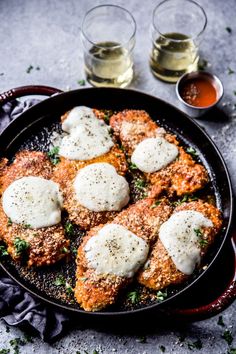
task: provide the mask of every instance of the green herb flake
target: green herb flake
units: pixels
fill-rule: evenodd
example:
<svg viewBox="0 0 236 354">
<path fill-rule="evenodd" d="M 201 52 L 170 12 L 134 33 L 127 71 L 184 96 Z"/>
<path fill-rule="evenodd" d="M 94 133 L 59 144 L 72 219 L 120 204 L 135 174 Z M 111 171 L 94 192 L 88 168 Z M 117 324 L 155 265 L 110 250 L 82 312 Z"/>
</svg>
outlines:
<svg viewBox="0 0 236 354">
<path fill-rule="evenodd" d="M 225 28 L 227 32 L 231 34 L 232 32 L 232 31 L 231 27 L 227 27 Z"/>
<path fill-rule="evenodd" d="M 77 81 L 78 85 L 83 86 L 85 86 L 86 83 L 84 79 L 79 80 Z"/>
<path fill-rule="evenodd" d="M 208 61 L 204 59 L 200 59 L 199 63 L 198 64 L 198 69 L 203 71 L 204 70 L 205 70 L 208 65 Z"/>
<path fill-rule="evenodd" d="M 52 148 L 47 154 L 49 158 L 53 165 L 55 165 L 59 163 L 60 161 L 59 154 L 58 156 L 59 152 L 59 146 L 56 146 Z"/>
<path fill-rule="evenodd" d="M 228 330 L 225 330 L 221 337 L 229 344 L 227 345 L 231 345 L 231 344 L 233 340 L 233 337 L 231 331 L 227 329 Z"/>
<path fill-rule="evenodd" d="M 10 349 L 6 349 L 2 348 L 4 349 L 0 349 L 0 354 L 6 354 L 10 353 Z"/>
<path fill-rule="evenodd" d="M 160 351 L 164 353 L 166 350 L 165 346 L 161 345 L 159 347 Z"/>
<path fill-rule="evenodd" d="M 236 354 L 236 348 L 229 348 L 228 352 L 226 353 L 229 354 Z"/>
<path fill-rule="evenodd" d="M 69 283 L 66 282 L 65 285 L 67 295 L 69 295 L 73 293 L 74 291 L 72 287 Z"/>
<path fill-rule="evenodd" d="M 23 228 L 27 229 L 31 228 L 31 225 L 29 224 L 23 224 L 23 226 L 22 224 Z"/>
<path fill-rule="evenodd" d="M 208 243 L 208 242 L 205 238 L 204 240 L 204 235 L 200 229 L 194 229 L 194 231 L 196 234 L 196 235 L 198 238 L 199 245 L 202 247 L 206 246 Z"/>
<path fill-rule="evenodd" d="M 26 343 L 27 342 L 23 339 L 18 337 L 18 338 L 11 339 L 9 342 L 11 346 L 14 351 L 14 354 L 19 354 L 20 346 L 24 346 Z"/>
<path fill-rule="evenodd" d="M 67 221 L 64 227 L 65 231 L 68 236 L 73 236 L 75 232 L 73 224 L 71 222 Z"/>
<path fill-rule="evenodd" d="M 236 97 L 236 90 L 234 90 L 233 93 Z"/>
<path fill-rule="evenodd" d="M 65 286 L 66 284 L 66 282 L 63 276 L 58 276 L 54 282 L 54 285 L 57 286 Z"/>
<path fill-rule="evenodd" d="M 106 124 L 109 124 L 110 118 L 108 114 L 104 113 L 104 117 L 103 118 Z M 114 131 L 111 131 L 111 135 L 113 132 Z"/>
<path fill-rule="evenodd" d="M 183 198 L 179 200 L 172 203 L 174 207 L 175 206 L 176 207 L 186 202 L 195 201 L 199 199 L 198 197 L 197 197 L 192 194 L 184 194 Z"/>
<path fill-rule="evenodd" d="M 8 256 L 8 252 L 5 246 L 4 245 L 0 245 L 0 258 Z"/>
<path fill-rule="evenodd" d="M 225 324 L 223 320 L 223 316 L 219 316 L 217 324 L 220 326 L 224 327 L 225 325 Z"/>
<path fill-rule="evenodd" d="M 143 191 L 143 190 L 146 186 L 146 181 L 142 179 L 137 179 L 134 183 L 135 187 L 141 191 Z"/>
<path fill-rule="evenodd" d="M 137 340 L 137 342 L 142 343 L 147 343 L 147 339 L 146 336 L 140 336 Z"/>
<path fill-rule="evenodd" d="M 162 291 L 158 291 L 156 296 L 157 300 L 162 301 L 166 299 L 167 297 L 167 290 L 163 292 Z"/>
<path fill-rule="evenodd" d="M 137 165 L 131 162 L 129 164 L 129 169 L 132 170 L 138 170 L 138 167 L 136 166 Z"/>
<path fill-rule="evenodd" d="M 132 291 L 127 294 L 127 298 L 131 301 L 132 304 L 135 304 L 139 302 L 140 296 L 138 292 L 136 291 Z"/>
<path fill-rule="evenodd" d="M 72 248 L 72 253 L 75 255 L 77 255 L 77 248 L 75 247 Z"/>
<path fill-rule="evenodd" d="M 195 349 L 199 350 L 202 349 L 203 346 L 201 341 L 202 340 L 198 339 L 196 341 L 189 343 L 188 344 L 188 348 L 191 350 Z"/>
<path fill-rule="evenodd" d="M 234 74 L 236 72 L 234 70 L 229 67 L 227 68 L 228 72 L 228 75 Z"/>
<path fill-rule="evenodd" d="M 69 251 L 67 247 L 63 247 L 61 250 L 61 253 L 65 254 L 69 253 Z"/>
<path fill-rule="evenodd" d="M 194 157 L 198 156 L 198 154 L 196 150 L 192 147 L 188 147 L 186 150 L 186 152 L 193 156 Z"/>
<path fill-rule="evenodd" d="M 8 218 L 7 225 L 8 227 L 12 225 L 12 221 L 11 218 Z"/>
<path fill-rule="evenodd" d="M 93 354 L 99 354 L 99 353 L 96 349 L 95 351 L 94 349 Z"/>
<path fill-rule="evenodd" d="M 159 205 L 160 205 L 161 201 L 162 200 L 158 200 L 154 202 L 150 207 L 150 209 L 154 209 L 155 208 Z"/>
<path fill-rule="evenodd" d="M 28 250 L 29 246 L 29 243 L 23 239 L 22 239 L 18 237 L 16 237 L 14 241 L 14 245 L 16 252 L 17 255 L 20 255 L 24 253 Z"/>
<path fill-rule="evenodd" d="M 27 74 L 29 74 L 32 70 L 34 67 L 31 65 L 30 64 L 26 71 Z"/>
</svg>

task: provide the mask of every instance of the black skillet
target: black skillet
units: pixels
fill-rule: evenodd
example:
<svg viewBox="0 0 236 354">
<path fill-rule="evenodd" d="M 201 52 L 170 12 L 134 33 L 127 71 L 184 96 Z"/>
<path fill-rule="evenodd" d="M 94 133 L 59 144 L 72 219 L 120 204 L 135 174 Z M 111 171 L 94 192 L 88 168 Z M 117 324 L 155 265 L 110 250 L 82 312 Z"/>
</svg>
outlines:
<svg viewBox="0 0 236 354">
<path fill-rule="evenodd" d="M 233 199 L 230 178 L 225 164 L 220 153 L 208 135 L 200 128 L 198 124 L 179 110 L 167 103 L 157 98 L 137 91 L 120 89 L 102 88 L 97 89 L 93 88 L 64 92 L 50 87 L 40 86 L 27 86 L 11 90 L 0 95 L 0 105 L 18 97 L 30 95 L 45 95 L 50 96 L 57 92 L 58 94 L 37 104 L 22 114 L 5 129 L 1 135 L 0 156 L 5 156 L 11 159 L 24 142 L 31 139 L 46 127 L 51 127 L 54 122 L 58 122 L 61 114 L 77 105 L 85 105 L 102 109 L 110 109 L 116 111 L 127 109 L 144 109 L 150 114 L 152 118 L 172 132 L 176 134 L 183 143 L 194 147 L 198 152 L 201 160 L 207 169 L 210 176 L 212 189 L 216 199 L 217 206 L 222 210 L 224 221 L 224 228 L 210 255 L 207 268 L 199 273 L 183 286 L 172 293 L 166 300 L 134 309 L 113 309 L 95 313 L 86 313 L 77 306 L 63 303 L 46 294 L 23 278 L 11 262 L 4 262 L 0 265 L 15 281 L 32 294 L 52 305 L 78 315 L 87 320 L 95 320 L 109 319 L 115 316 L 117 320 L 125 318 L 135 318 L 140 315 L 159 314 L 160 317 L 169 315 L 173 318 L 183 318 L 193 320 L 209 317 L 221 311 L 234 301 L 236 296 L 235 245 L 232 232 Z M 203 302 L 199 301 L 201 288 L 209 286 L 218 289 L 208 289 L 209 295 Z M 228 262 L 226 270 L 223 269 L 226 261 Z"/>
</svg>

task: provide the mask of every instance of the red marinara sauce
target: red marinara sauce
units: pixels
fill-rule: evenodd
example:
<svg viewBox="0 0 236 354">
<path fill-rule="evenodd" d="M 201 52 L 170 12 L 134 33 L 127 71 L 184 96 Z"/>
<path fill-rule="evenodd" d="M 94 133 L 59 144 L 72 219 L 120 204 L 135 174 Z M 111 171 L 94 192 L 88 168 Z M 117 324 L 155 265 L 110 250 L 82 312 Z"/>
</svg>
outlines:
<svg viewBox="0 0 236 354">
<path fill-rule="evenodd" d="M 187 103 L 193 106 L 198 107 L 207 107 L 213 104 L 217 101 L 217 93 L 216 89 L 209 79 L 205 78 L 192 78 L 183 83 L 183 85 L 180 90 L 180 94 L 183 100 Z"/>
</svg>

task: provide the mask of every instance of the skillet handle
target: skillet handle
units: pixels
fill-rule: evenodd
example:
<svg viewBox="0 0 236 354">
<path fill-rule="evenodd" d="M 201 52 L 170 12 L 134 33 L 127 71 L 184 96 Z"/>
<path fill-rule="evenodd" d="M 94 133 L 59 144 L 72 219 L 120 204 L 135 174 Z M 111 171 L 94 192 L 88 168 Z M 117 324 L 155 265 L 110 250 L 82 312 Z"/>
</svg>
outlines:
<svg viewBox="0 0 236 354">
<path fill-rule="evenodd" d="M 23 86 L 15 88 L 12 89 L 7 91 L 0 94 L 0 105 L 2 105 L 14 99 L 25 96 L 32 95 L 41 95 L 50 96 L 56 93 L 58 93 L 63 92 L 59 89 L 47 86 L 35 85 L 30 85 L 28 86 Z"/>
<path fill-rule="evenodd" d="M 234 275 L 232 279 L 226 288 L 223 292 L 217 299 L 210 303 L 196 308 L 176 309 L 170 312 L 175 315 L 186 318 L 191 318 L 191 320 L 199 320 L 211 317 L 216 315 L 224 310 L 233 303 L 236 298 L 236 233 L 235 231 L 231 241 L 234 252 L 235 257 L 234 266 Z"/>
</svg>

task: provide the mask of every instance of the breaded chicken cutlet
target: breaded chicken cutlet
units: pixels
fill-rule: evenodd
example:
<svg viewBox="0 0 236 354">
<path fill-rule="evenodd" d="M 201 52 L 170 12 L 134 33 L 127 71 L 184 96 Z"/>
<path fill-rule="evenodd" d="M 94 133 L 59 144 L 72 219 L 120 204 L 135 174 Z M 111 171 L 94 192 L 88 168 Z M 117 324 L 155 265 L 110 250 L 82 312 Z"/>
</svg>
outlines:
<svg viewBox="0 0 236 354">
<path fill-rule="evenodd" d="M 52 264 L 64 258 L 69 245 L 69 240 L 65 239 L 64 229 L 61 223 L 49 227 L 34 229 L 18 224 L 11 222 L 4 212 L 1 199 L 0 208 L 0 231 L 1 239 L 6 243 L 8 252 L 13 259 L 17 261 L 21 260 L 23 256 L 27 258 L 27 266 L 40 266 Z M 44 152 L 28 151 L 22 151 L 17 153 L 13 162 L 14 163 L 8 164 L 8 159 L 3 159 L 0 164 L 0 193 L 1 197 L 8 186 L 13 182 L 23 177 L 32 176 L 37 177 L 41 177 L 45 179 L 50 179 L 52 172 L 52 165 Z M 20 247 L 16 248 L 16 239 Z"/>
<path fill-rule="evenodd" d="M 186 280 L 188 276 L 176 268 L 176 266 L 168 253 L 161 240 L 159 237 L 153 247 L 147 262 L 144 268 L 140 270 L 137 279 L 143 285 L 154 290 L 160 290 L 170 285 L 174 285 L 179 284 Z M 200 250 L 201 260 L 206 255 L 207 251 L 214 241 L 222 226 L 222 220 L 220 211 L 212 205 L 199 200 L 195 202 L 184 203 L 175 208 L 173 215 L 181 211 L 195 211 L 202 214 L 212 222 L 212 227 L 202 227 L 201 230 L 194 230 L 201 236 L 198 246 Z"/>
<path fill-rule="evenodd" d="M 95 270 L 89 266 L 86 257 L 85 247 L 88 242 L 93 236 L 98 237 L 97 233 L 102 229 L 104 225 L 99 225 L 88 232 L 78 250 L 77 261 L 75 296 L 76 299 L 83 309 L 87 311 L 98 311 L 114 303 L 118 295 L 123 288 L 132 281 L 132 278 L 123 277 L 112 274 L 97 274 Z M 152 245 L 156 239 L 160 225 L 169 217 L 172 211 L 172 207 L 168 203 L 164 201 L 158 206 L 153 208 L 155 201 L 154 199 L 145 199 L 140 201 L 124 210 L 119 213 L 111 223 L 123 226 L 140 238 L 146 241 L 148 245 Z"/>
<path fill-rule="evenodd" d="M 119 175 L 124 176 L 127 170 L 127 164 L 124 152 L 119 148 L 117 144 L 114 144 L 108 152 L 100 156 L 87 160 L 71 160 L 60 156 L 60 162 L 55 167 L 53 173 L 52 180 L 59 184 L 63 194 L 64 202 L 64 207 L 68 214 L 70 220 L 81 227 L 82 229 L 87 230 L 95 226 L 113 219 L 117 215 L 117 211 L 105 211 L 95 212 L 81 205 L 76 198 L 76 194 L 73 185 L 76 175 L 82 168 L 95 163 L 108 163 L 115 167 L 116 170 Z M 103 120 L 104 114 L 98 110 L 94 110 L 97 118 Z M 61 121 L 64 122 L 70 112 L 66 112 L 61 118 Z"/>
<path fill-rule="evenodd" d="M 208 180 L 207 170 L 200 164 L 195 162 L 191 156 L 179 144 L 179 143 L 174 135 L 167 133 L 154 122 L 148 114 L 148 113 L 142 110 L 125 110 L 113 115 L 110 119 L 110 124 L 114 132 L 115 137 L 120 141 L 128 157 L 130 157 L 139 143 L 148 138 L 162 137 L 170 143 L 174 144 L 177 146 L 179 153 L 178 157 L 172 162 L 158 171 L 151 173 L 145 173 L 146 180 L 152 184 L 149 194 L 150 197 L 157 197 L 163 190 L 167 191 L 168 195 L 176 194 L 178 196 L 193 193 L 204 187 Z"/>
</svg>

